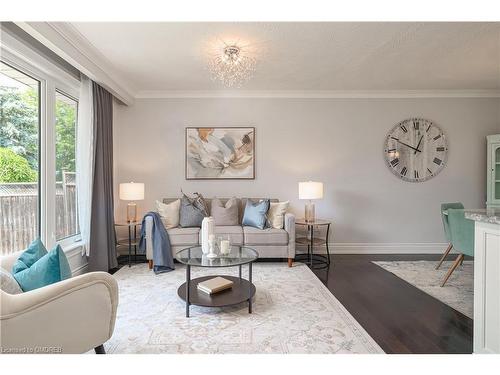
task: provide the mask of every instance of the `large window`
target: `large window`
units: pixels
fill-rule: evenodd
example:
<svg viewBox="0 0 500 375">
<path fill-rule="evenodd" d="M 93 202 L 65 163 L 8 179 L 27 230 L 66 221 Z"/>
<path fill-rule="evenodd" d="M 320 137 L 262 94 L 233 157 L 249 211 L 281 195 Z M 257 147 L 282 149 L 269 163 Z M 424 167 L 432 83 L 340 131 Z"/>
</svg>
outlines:
<svg viewBox="0 0 500 375">
<path fill-rule="evenodd" d="M 8 253 L 26 248 L 29 243 L 39 235 L 39 149 L 40 117 L 40 82 L 26 74 L 6 64 L 0 62 L 0 240 L 0 253 Z"/>
<path fill-rule="evenodd" d="M 78 102 L 73 98 L 57 90 L 56 95 L 56 125 L 55 129 L 56 145 L 56 191 L 56 240 L 79 234 L 78 224 L 77 205 L 76 182 L 76 126 Z"/>
<path fill-rule="evenodd" d="M 77 207 L 76 174 L 76 141 L 79 81 L 47 59 L 4 35 L 2 42 L 8 41 L 2 45 L 0 67 L 0 255 L 25 249 L 36 237 L 40 237 L 47 247 L 52 247 L 57 241 L 65 250 L 75 245 L 79 238 L 79 231 Z"/>
</svg>

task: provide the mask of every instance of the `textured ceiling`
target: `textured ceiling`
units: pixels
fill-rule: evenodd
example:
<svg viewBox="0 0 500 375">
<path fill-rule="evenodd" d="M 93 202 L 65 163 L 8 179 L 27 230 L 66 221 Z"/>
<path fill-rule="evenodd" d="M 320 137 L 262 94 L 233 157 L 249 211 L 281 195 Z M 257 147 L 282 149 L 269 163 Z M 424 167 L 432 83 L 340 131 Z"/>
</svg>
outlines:
<svg viewBox="0 0 500 375">
<path fill-rule="evenodd" d="M 222 41 L 239 40 L 259 62 L 254 77 L 242 88 L 246 90 L 435 90 L 500 89 L 500 23 L 72 23 L 76 28 L 137 91 L 150 90 L 219 90 L 224 88 L 220 83 L 212 81 L 206 67 L 207 58 Z"/>
</svg>

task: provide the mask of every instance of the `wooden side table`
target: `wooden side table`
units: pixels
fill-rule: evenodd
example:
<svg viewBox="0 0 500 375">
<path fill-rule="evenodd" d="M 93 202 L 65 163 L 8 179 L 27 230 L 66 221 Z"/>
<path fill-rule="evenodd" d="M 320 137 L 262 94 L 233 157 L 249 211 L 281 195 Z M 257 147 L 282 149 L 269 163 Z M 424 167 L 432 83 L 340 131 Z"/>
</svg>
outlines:
<svg viewBox="0 0 500 375">
<path fill-rule="evenodd" d="M 137 238 L 137 226 L 141 226 L 141 222 L 115 222 L 115 227 L 128 227 L 128 240 L 117 241 L 116 246 L 128 246 L 128 264 L 131 268 L 132 247 L 134 247 L 134 262 L 137 263 L 137 248 L 139 244 L 139 238 Z"/>
<path fill-rule="evenodd" d="M 307 245 L 308 250 L 307 254 L 296 254 L 295 260 L 299 261 L 304 261 L 308 264 L 310 268 L 319 269 L 330 267 L 330 257 L 328 240 L 331 222 L 326 220 L 316 219 L 313 221 L 307 221 L 304 219 L 299 219 L 295 221 L 297 225 L 302 225 L 307 227 L 307 233 L 306 237 L 300 237 L 296 238 L 296 244 Z M 326 226 L 326 238 L 315 237 L 314 227 Z M 314 253 L 314 248 L 318 246 L 326 246 L 327 255 Z"/>
</svg>

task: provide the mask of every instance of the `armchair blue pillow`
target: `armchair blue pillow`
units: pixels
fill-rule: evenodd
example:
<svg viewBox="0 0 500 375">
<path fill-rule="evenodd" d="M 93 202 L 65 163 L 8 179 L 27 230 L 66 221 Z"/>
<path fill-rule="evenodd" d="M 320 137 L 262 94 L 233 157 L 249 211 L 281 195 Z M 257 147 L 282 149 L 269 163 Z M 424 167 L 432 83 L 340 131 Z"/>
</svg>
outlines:
<svg viewBox="0 0 500 375">
<path fill-rule="evenodd" d="M 47 254 L 47 251 L 41 240 L 38 238 L 32 242 L 26 250 L 25 250 L 14 264 L 12 270 L 12 274 L 14 274 L 31 267 L 34 263 Z"/>
<path fill-rule="evenodd" d="M 48 253 L 43 246 L 45 253 L 43 256 L 39 257 L 43 252 L 40 246 L 41 242 L 37 244 L 32 243 L 28 249 L 24 252 L 14 266 L 12 272 L 14 277 L 23 291 L 25 292 L 43 287 L 66 279 L 71 277 L 71 272 L 69 264 L 65 254 L 59 244 Z"/>
<path fill-rule="evenodd" d="M 266 227 L 267 219 L 267 213 L 269 209 L 270 203 L 269 199 L 262 200 L 258 202 L 252 202 L 249 198 L 246 202 L 246 204 L 242 221 L 242 226 L 249 226 L 254 227 L 259 229 L 263 229 Z"/>
</svg>

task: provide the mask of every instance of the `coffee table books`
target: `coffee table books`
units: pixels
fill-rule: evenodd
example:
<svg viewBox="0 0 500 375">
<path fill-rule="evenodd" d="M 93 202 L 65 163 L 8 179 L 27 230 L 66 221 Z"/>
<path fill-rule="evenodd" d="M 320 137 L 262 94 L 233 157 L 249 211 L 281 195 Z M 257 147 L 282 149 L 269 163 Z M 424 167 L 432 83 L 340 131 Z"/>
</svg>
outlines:
<svg viewBox="0 0 500 375">
<path fill-rule="evenodd" d="M 213 294 L 230 288 L 234 285 L 233 281 L 229 280 L 219 276 L 213 278 L 199 283 L 197 287 L 199 290 L 204 292 L 208 294 Z"/>
</svg>

